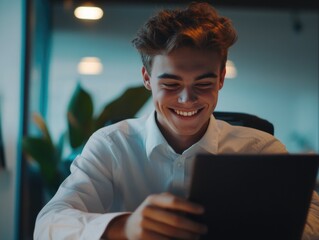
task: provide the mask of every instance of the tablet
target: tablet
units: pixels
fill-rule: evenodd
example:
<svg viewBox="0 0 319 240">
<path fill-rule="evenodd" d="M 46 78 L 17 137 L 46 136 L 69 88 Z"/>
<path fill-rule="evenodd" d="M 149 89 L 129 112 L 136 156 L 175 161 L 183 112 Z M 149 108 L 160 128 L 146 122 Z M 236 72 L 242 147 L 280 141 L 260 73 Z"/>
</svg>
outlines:
<svg viewBox="0 0 319 240">
<path fill-rule="evenodd" d="M 196 220 L 205 223 L 208 227 L 208 233 L 200 239 L 206 240 L 235 239 L 300 240 L 302 235 L 318 172 L 319 162 L 319 155 L 292 154 L 264 155 L 202 155 L 197 156 L 194 162 L 189 199 L 204 206 L 205 214 L 199 217 L 190 216 Z"/>
</svg>

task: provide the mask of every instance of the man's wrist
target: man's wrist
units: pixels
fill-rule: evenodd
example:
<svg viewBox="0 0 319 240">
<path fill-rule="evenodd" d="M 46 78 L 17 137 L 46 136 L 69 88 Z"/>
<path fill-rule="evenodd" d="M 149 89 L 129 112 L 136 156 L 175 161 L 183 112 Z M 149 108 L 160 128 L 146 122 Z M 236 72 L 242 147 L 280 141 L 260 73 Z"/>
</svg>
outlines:
<svg viewBox="0 0 319 240">
<path fill-rule="evenodd" d="M 114 218 L 107 226 L 103 234 L 102 239 L 113 240 L 123 240 L 127 239 L 125 235 L 125 225 L 127 220 L 130 215 L 131 214 L 124 214 Z"/>
</svg>

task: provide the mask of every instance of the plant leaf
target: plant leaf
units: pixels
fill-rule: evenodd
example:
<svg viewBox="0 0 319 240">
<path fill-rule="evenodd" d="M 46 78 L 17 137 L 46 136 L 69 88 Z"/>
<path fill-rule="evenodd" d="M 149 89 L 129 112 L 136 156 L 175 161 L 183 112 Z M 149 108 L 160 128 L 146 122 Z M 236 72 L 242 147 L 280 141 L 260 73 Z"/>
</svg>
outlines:
<svg viewBox="0 0 319 240">
<path fill-rule="evenodd" d="M 32 115 L 34 123 L 35 123 L 42 133 L 44 138 L 46 139 L 53 145 L 52 139 L 51 139 L 49 131 L 45 122 L 43 118 L 40 114 L 36 113 L 32 113 L 34 114 Z"/>
<path fill-rule="evenodd" d="M 112 122 L 125 119 L 134 117 L 135 115 L 145 103 L 149 98 L 152 93 L 143 86 L 139 86 L 137 87 L 132 87 L 127 89 L 121 96 L 114 100 L 105 107 L 96 120 L 96 129 L 103 127 L 108 121 Z"/>
<path fill-rule="evenodd" d="M 83 89 L 80 84 L 79 84 L 75 90 L 70 101 L 68 108 L 67 116 L 68 122 L 68 130 L 69 134 L 70 144 L 72 148 L 76 148 L 84 144 L 88 138 L 92 134 L 93 128 L 93 103 L 91 97 L 88 92 Z"/>
<path fill-rule="evenodd" d="M 56 151 L 58 159 L 62 160 L 63 149 L 65 141 L 66 135 L 68 134 L 64 133 L 59 137 L 58 143 L 56 145 Z"/>
<path fill-rule="evenodd" d="M 57 155 L 54 148 L 50 142 L 46 139 L 42 138 L 30 137 L 24 137 L 22 141 L 22 145 L 23 151 L 26 154 L 30 156 L 36 161 L 37 161 L 40 166 L 43 176 L 48 185 L 54 185 L 56 180 L 55 180 L 57 173 L 57 167 L 59 160 L 56 156 L 58 156 Z"/>
</svg>

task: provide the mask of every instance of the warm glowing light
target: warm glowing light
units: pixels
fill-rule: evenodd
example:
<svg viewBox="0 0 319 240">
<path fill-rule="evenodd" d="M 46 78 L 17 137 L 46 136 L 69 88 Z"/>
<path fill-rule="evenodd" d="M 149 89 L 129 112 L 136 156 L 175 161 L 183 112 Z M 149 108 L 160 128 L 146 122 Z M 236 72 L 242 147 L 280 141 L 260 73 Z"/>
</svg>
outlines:
<svg viewBox="0 0 319 240">
<path fill-rule="evenodd" d="M 90 20 L 97 20 L 101 18 L 102 18 L 103 14 L 103 10 L 100 8 L 92 6 L 80 6 L 75 9 L 74 14 L 77 18 L 81 19 Z"/>
<path fill-rule="evenodd" d="M 225 78 L 235 78 L 237 75 L 237 70 L 234 64 L 231 60 L 227 60 L 226 65 L 226 73 Z"/>
<path fill-rule="evenodd" d="M 97 75 L 101 73 L 103 69 L 103 65 L 98 57 L 85 57 L 83 58 L 82 58 L 78 65 L 78 71 L 80 74 L 87 75 Z"/>
</svg>

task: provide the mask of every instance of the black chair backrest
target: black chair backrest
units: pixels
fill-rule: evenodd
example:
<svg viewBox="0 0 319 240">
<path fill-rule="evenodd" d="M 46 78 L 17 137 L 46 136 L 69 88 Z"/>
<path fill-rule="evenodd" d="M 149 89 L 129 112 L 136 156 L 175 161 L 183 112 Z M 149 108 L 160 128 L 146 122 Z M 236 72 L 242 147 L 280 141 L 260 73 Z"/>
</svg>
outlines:
<svg viewBox="0 0 319 240">
<path fill-rule="evenodd" d="M 214 118 L 225 121 L 231 124 L 232 125 L 249 127 L 264 131 L 273 135 L 274 135 L 274 127 L 272 123 L 255 115 L 245 113 L 235 112 L 228 112 L 216 111 L 212 114 L 216 117 Z"/>
</svg>

